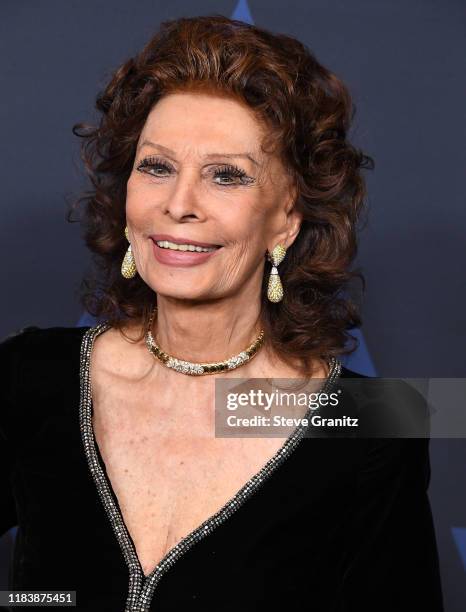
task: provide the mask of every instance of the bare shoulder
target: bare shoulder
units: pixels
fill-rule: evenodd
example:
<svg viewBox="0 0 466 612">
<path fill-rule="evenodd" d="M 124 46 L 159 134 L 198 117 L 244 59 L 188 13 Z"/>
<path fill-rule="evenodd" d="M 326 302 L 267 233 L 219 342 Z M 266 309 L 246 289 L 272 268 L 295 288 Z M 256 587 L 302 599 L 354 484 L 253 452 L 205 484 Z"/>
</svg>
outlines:
<svg viewBox="0 0 466 612">
<path fill-rule="evenodd" d="M 139 330 L 138 326 L 133 324 L 120 329 L 112 327 L 97 336 L 94 342 L 92 357 L 94 371 L 116 376 L 132 378 L 141 374 L 142 371 L 147 371 L 147 350 L 145 346 L 144 339 L 138 340 L 139 334 Z"/>
<path fill-rule="evenodd" d="M 294 363 L 286 362 L 280 359 L 279 355 L 269 350 L 265 352 L 265 359 L 260 365 L 261 373 L 260 375 L 265 377 L 288 378 L 292 379 L 297 378 L 301 379 L 304 378 L 300 371 L 300 364 L 298 360 Z M 308 377 L 318 379 L 325 379 L 329 376 L 330 368 L 324 359 L 313 359 L 309 367 L 309 372 Z"/>
</svg>

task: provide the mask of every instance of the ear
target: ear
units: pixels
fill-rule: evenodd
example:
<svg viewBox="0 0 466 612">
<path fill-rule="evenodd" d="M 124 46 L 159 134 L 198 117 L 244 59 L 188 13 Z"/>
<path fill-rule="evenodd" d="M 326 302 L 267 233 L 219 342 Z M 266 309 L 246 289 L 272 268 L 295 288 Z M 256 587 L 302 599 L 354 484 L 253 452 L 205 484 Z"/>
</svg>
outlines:
<svg viewBox="0 0 466 612">
<path fill-rule="evenodd" d="M 300 231 L 303 219 L 303 214 L 297 208 L 296 203 L 297 191 L 293 190 L 286 204 L 284 211 L 285 218 L 284 221 L 284 227 L 282 231 L 275 236 L 275 243 L 272 248 L 278 244 L 283 244 L 287 250 L 294 242 Z"/>
<path fill-rule="evenodd" d="M 284 240 L 285 247 L 288 249 L 293 243 L 298 235 L 301 228 L 302 223 L 303 219 L 303 214 L 297 210 L 297 208 L 294 204 L 287 213 L 286 221 L 287 229 L 286 236 Z"/>
</svg>

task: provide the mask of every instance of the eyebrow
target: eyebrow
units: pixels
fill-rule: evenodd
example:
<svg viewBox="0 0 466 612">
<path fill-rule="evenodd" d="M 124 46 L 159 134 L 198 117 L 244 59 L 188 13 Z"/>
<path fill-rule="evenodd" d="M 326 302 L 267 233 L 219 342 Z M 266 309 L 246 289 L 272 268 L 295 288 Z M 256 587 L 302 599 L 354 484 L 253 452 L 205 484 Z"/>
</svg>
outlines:
<svg viewBox="0 0 466 612">
<path fill-rule="evenodd" d="M 205 158 L 208 159 L 219 157 L 228 158 L 241 158 L 248 159 L 255 165 L 259 166 L 259 164 L 249 152 L 245 152 L 243 153 L 210 153 L 205 155 Z M 145 139 L 138 145 L 137 149 L 138 151 L 144 146 L 149 146 L 153 148 L 159 149 L 166 154 L 173 157 L 176 154 L 172 150 L 162 145 L 153 142 L 149 140 Z"/>
</svg>

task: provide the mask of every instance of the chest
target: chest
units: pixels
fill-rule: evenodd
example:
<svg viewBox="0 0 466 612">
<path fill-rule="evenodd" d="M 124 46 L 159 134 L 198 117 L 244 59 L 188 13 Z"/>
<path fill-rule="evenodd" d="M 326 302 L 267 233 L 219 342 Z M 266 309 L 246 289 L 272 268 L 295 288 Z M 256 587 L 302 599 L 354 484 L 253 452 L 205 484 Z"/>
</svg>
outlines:
<svg viewBox="0 0 466 612">
<path fill-rule="evenodd" d="M 280 438 L 215 438 L 212 419 L 199 411 L 211 410 L 208 396 L 198 410 L 192 405 L 184 412 L 164 406 L 147 398 L 129 394 L 120 387 L 107 388 L 106 394 L 98 393 L 93 402 L 93 426 L 95 438 L 106 467 L 108 479 L 118 499 L 123 519 L 132 538 L 144 573 L 149 574 L 170 549 L 227 503 L 285 442 Z M 198 413 L 197 423 L 192 422 Z"/>
</svg>

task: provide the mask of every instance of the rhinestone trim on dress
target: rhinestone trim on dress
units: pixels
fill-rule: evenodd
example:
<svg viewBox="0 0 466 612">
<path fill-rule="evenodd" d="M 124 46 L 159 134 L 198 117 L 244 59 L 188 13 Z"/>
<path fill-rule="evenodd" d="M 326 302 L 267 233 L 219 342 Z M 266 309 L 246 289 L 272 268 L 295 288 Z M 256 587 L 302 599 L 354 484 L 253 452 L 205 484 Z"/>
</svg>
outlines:
<svg viewBox="0 0 466 612">
<path fill-rule="evenodd" d="M 81 343 L 80 362 L 80 398 L 79 413 L 81 434 L 85 453 L 90 471 L 97 488 L 98 493 L 117 539 L 129 571 L 129 581 L 128 594 L 124 612 L 148 612 L 155 589 L 163 575 L 189 549 L 232 515 L 263 483 L 292 452 L 303 438 L 305 433 L 305 426 L 299 425 L 281 447 L 266 463 L 223 507 L 184 538 L 166 554 L 148 576 L 144 575 L 133 543 L 125 524 L 114 493 L 99 460 L 92 423 L 92 395 L 90 375 L 90 363 L 93 344 L 96 337 L 111 327 L 109 323 L 105 322 L 92 327 L 85 332 Z M 329 361 L 330 371 L 322 390 L 327 393 L 341 374 L 341 362 L 334 357 Z M 310 407 L 304 416 L 309 417 L 312 410 Z"/>
</svg>

